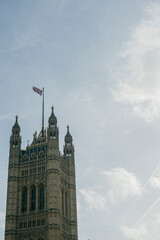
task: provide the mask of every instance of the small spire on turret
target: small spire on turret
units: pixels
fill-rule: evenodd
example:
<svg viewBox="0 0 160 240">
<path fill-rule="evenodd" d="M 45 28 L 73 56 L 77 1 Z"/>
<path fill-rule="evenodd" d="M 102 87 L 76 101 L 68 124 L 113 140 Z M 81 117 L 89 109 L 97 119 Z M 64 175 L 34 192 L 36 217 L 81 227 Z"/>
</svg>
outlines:
<svg viewBox="0 0 160 240">
<path fill-rule="evenodd" d="M 20 131 L 20 127 L 18 123 L 18 115 L 15 116 L 16 119 L 14 124 L 12 128 L 12 132 L 10 140 L 10 147 L 11 151 L 19 149 L 17 150 L 19 151 L 21 147 L 21 142 Z M 18 153 L 19 152 L 15 153 L 18 154 Z"/>
<path fill-rule="evenodd" d="M 69 125 L 67 125 L 67 133 L 65 137 L 65 142 L 69 142 L 67 141 L 72 142 L 72 137 L 69 131 Z"/>
<path fill-rule="evenodd" d="M 51 109 L 51 114 L 48 120 L 47 138 L 49 149 L 50 147 L 54 148 L 53 147 L 57 149 L 59 149 L 59 130 L 57 124 L 57 119 L 54 113 L 54 107 L 52 104 Z"/>
<path fill-rule="evenodd" d="M 70 157 L 73 156 L 74 152 L 73 140 L 69 130 L 69 125 L 67 125 L 67 131 L 66 135 L 64 139 L 65 141 L 64 150 L 64 154 L 66 157 Z"/>
<path fill-rule="evenodd" d="M 19 133 L 20 131 L 20 127 L 18 123 L 18 115 L 15 116 L 16 120 L 14 126 L 12 128 L 12 132 L 16 132 Z"/>
<path fill-rule="evenodd" d="M 56 125 L 57 123 L 57 119 L 54 113 L 54 107 L 52 104 L 51 110 L 51 114 L 48 121 L 49 123 L 49 127 L 53 125 Z"/>
</svg>

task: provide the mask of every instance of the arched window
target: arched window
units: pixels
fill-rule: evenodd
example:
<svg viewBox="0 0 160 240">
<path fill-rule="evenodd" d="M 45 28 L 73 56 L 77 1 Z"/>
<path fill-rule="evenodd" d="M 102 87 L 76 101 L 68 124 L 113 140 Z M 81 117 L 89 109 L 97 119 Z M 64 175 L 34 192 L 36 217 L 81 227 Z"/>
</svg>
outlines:
<svg viewBox="0 0 160 240">
<path fill-rule="evenodd" d="M 14 148 L 18 148 L 18 141 L 13 141 L 12 144 L 13 149 Z"/>
<path fill-rule="evenodd" d="M 23 187 L 22 192 L 22 201 L 21 208 L 22 212 L 27 212 L 27 187 Z"/>
<path fill-rule="evenodd" d="M 69 156 L 69 150 L 67 148 L 67 156 Z"/>
<path fill-rule="evenodd" d="M 62 188 L 62 213 L 64 216 L 64 192 Z"/>
<path fill-rule="evenodd" d="M 33 185 L 30 189 L 30 210 L 33 211 L 36 209 L 36 187 L 34 186 Z"/>
<path fill-rule="evenodd" d="M 67 218 L 68 216 L 68 201 L 67 196 L 68 198 L 67 193 L 66 191 L 65 194 L 65 214 Z"/>
<path fill-rule="evenodd" d="M 56 132 L 54 130 L 53 135 L 54 140 L 56 137 Z"/>
<path fill-rule="evenodd" d="M 52 121 L 50 124 L 51 128 L 55 127 L 55 125 Z"/>
<path fill-rule="evenodd" d="M 53 139 L 53 132 L 50 132 L 50 139 Z"/>
<path fill-rule="evenodd" d="M 67 142 L 67 146 L 71 146 L 71 143 L 68 139 Z"/>
<path fill-rule="evenodd" d="M 42 183 L 39 187 L 39 209 L 44 209 L 44 186 Z"/>
</svg>

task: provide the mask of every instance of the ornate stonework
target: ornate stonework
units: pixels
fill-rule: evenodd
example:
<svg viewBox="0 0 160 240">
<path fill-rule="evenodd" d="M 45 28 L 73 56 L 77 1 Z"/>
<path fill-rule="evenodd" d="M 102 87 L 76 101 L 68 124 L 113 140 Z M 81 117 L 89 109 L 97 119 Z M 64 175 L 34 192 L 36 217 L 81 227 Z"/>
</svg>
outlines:
<svg viewBox="0 0 160 240">
<path fill-rule="evenodd" d="M 69 128 L 67 125 L 67 133 L 65 137 L 64 154 L 62 155 L 59 150 L 59 130 L 57 126 L 57 119 L 52 108 L 50 119 L 49 117 L 47 132 L 43 126 L 39 136 L 35 131 L 32 144 L 27 146 L 25 150 L 21 150 L 21 143 L 20 128 L 18 122 L 18 116 L 16 116 L 16 121 L 12 129 L 12 133 L 10 139 L 10 149 L 9 162 L 8 179 L 7 202 L 6 215 L 5 236 L 5 240 L 77 240 L 77 219 L 76 196 L 75 171 L 74 154 L 74 148 L 72 138 L 69 132 Z"/>
</svg>

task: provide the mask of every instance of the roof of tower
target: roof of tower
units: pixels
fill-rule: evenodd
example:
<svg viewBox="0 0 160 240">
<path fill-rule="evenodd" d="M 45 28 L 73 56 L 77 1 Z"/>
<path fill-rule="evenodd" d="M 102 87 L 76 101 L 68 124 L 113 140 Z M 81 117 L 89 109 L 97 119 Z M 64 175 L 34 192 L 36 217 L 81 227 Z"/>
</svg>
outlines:
<svg viewBox="0 0 160 240">
<path fill-rule="evenodd" d="M 15 129 L 19 131 L 20 131 L 20 127 L 18 123 L 18 115 L 16 115 L 16 120 L 14 126 L 12 127 L 12 131 Z"/>
<path fill-rule="evenodd" d="M 69 125 L 67 125 L 67 132 L 65 137 L 65 141 L 67 141 L 69 139 L 72 141 L 73 140 L 71 135 L 69 131 Z"/>
<path fill-rule="evenodd" d="M 51 114 L 49 118 L 49 122 L 53 120 L 55 124 L 56 122 L 57 124 L 57 119 L 54 113 L 54 107 L 53 106 L 51 107 L 52 111 Z"/>
</svg>

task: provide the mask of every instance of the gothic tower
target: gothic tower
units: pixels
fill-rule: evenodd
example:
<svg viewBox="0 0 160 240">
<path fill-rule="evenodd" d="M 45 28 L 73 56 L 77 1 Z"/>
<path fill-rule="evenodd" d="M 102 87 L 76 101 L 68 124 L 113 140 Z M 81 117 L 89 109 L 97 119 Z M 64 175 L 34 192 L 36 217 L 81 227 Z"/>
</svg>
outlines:
<svg viewBox="0 0 160 240">
<path fill-rule="evenodd" d="M 62 155 L 59 150 L 59 129 L 57 125 L 57 120 L 52 106 L 51 116 L 49 118 L 47 132 L 43 126 L 39 135 L 35 132 L 33 136 L 33 140 L 31 144 L 27 146 L 25 150 L 21 150 L 21 144 L 20 127 L 18 123 L 18 116 L 16 116 L 16 121 L 12 129 L 12 133 L 10 139 L 10 149 L 9 158 L 8 179 L 7 202 L 6 213 L 5 240 L 78 240 L 77 229 L 77 219 L 76 196 L 75 171 L 74 152 L 74 147 L 72 137 L 69 131 L 69 126 L 67 126 L 67 133 L 65 137 L 64 153 Z"/>
</svg>

